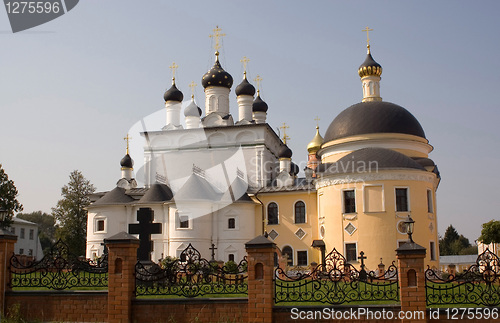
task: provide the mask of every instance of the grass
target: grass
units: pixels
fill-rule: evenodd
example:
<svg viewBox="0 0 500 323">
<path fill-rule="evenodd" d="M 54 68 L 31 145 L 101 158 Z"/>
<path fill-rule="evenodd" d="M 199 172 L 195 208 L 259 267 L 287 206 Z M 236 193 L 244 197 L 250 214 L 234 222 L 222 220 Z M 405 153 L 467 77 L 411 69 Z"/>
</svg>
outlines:
<svg viewBox="0 0 500 323">
<path fill-rule="evenodd" d="M 470 282 L 466 283 L 455 283 L 457 282 L 442 283 L 426 282 L 426 291 L 427 299 L 432 299 L 432 295 L 437 299 L 434 304 L 427 305 L 428 307 L 437 308 L 454 306 L 452 307 L 486 307 L 489 305 L 481 304 L 475 304 L 468 302 L 460 302 L 470 299 L 486 300 L 486 297 L 480 295 L 489 295 L 492 300 L 498 300 L 500 297 L 500 286 L 495 284 L 489 285 L 482 283 L 474 283 Z M 498 304 L 493 304 L 490 306 L 498 306 Z"/>
<path fill-rule="evenodd" d="M 11 282 L 12 290 L 16 291 L 37 290 L 107 290 L 107 273 L 100 274 L 96 273 L 80 272 L 76 275 L 72 272 L 34 272 L 26 274 L 14 273 L 11 274 Z M 98 286 L 92 286 L 90 282 L 95 282 L 93 283 Z"/>
</svg>

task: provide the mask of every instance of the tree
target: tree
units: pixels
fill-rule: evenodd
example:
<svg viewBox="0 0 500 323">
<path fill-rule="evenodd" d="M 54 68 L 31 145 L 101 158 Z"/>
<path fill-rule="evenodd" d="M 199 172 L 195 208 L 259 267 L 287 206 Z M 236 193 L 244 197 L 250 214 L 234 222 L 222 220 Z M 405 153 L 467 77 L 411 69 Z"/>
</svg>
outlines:
<svg viewBox="0 0 500 323">
<path fill-rule="evenodd" d="M 8 176 L 0 163 L 0 208 L 5 210 L 9 213 L 3 222 L 0 223 L 0 227 L 3 229 L 9 226 L 12 222 L 12 218 L 15 212 L 22 211 L 23 207 L 16 198 L 18 194 L 17 188 L 12 180 L 9 180 Z"/>
<path fill-rule="evenodd" d="M 500 221 L 491 220 L 489 222 L 482 224 L 482 229 L 481 234 L 478 240 L 485 244 L 496 243 L 500 243 Z"/>
<path fill-rule="evenodd" d="M 56 230 L 56 238 L 61 239 L 66 243 L 73 254 L 80 255 L 85 255 L 87 217 L 87 212 L 85 208 L 90 204 L 89 194 L 95 192 L 95 187 L 84 177 L 80 171 L 76 170 L 70 174 L 70 182 L 62 188 L 62 199 L 58 201 L 57 206 L 52 209 L 52 214 L 59 223 L 59 226 Z"/>
<path fill-rule="evenodd" d="M 39 237 L 40 241 L 44 254 L 47 254 L 47 252 L 55 242 L 55 234 L 57 226 L 56 221 L 54 216 L 41 211 L 36 211 L 29 213 L 20 213 L 16 215 L 18 218 L 38 224 L 39 230 Z"/>
<path fill-rule="evenodd" d="M 440 255 L 455 255 L 464 254 L 466 249 L 470 253 L 472 249 L 467 249 L 472 247 L 468 239 L 462 235 L 459 235 L 455 228 L 451 224 L 447 229 L 443 238 L 439 240 Z"/>
</svg>

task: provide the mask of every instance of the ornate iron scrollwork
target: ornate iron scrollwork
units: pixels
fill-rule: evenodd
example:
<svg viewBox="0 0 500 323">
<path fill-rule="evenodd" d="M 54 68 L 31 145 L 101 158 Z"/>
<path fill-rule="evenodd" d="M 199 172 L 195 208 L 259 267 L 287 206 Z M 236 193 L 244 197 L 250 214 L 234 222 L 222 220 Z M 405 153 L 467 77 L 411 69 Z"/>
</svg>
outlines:
<svg viewBox="0 0 500 323">
<path fill-rule="evenodd" d="M 298 302 L 308 302 L 332 304 L 341 304 L 354 302 L 387 301 L 399 301 L 399 290 L 397 268 L 394 263 L 383 273 L 379 275 L 374 271 L 367 272 L 364 268 L 358 271 L 353 265 L 349 264 L 344 256 L 335 249 L 326 256 L 324 264 L 321 264 L 307 273 L 299 273 L 294 276 L 289 276 L 279 265 L 275 270 L 275 303 Z"/>
<path fill-rule="evenodd" d="M 426 284 L 426 295 L 427 305 L 451 305 L 455 304 L 464 305 L 495 306 L 500 305 L 500 259 L 487 248 L 483 253 L 479 255 L 475 263 L 462 272 L 455 275 L 451 275 L 428 268 L 425 272 Z"/>
<path fill-rule="evenodd" d="M 13 289 L 17 287 L 44 288 L 58 290 L 93 287 L 100 288 L 106 288 L 108 284 L 108 261 L 107 254 L 96 260 L 81 260 L 77 257 L 70 254 L 68 246 L 63 242 L 60 239 L 40 261 L 30 261 L 26 263 L 19 255 L 13 255 L 10 259 L 10 268 L 11 276 L 10 285 Z"/>
<path fill-rule="evenodd" d="M 138 262 L 135 269 L 136 285 L 135 291 L 137 296 L 150 295 L 174 295 L 186 297 L 193 297 L 218 294 L 247 294 L 248 289 L 247 282 L 247 262 L 246 257 L 237 265 L 231 266 L 227 262 L 223 267 L 217 262 L 211 262 L 201 257 L 201 254 L 191 244 L 181 253 L 179 258 L 173 258 L 169 261 L 164 261 L 161 266 L 157 264 Z"/>
</svg>

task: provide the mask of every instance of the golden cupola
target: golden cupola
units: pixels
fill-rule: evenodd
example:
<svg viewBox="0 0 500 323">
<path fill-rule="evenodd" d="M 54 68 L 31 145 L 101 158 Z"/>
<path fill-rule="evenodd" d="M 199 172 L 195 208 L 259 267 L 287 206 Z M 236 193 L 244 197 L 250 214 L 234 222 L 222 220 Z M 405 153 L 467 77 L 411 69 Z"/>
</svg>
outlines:
<svg viewBox="0 0 500 323">
<path fill-rule="evenodd" d="M 307 151 L 308 149 L 309 154 L 313 154 L 317 152 L 321 147 L 324 141 L 323 137 L 320 135 L 319 130 L 319 126 L 316 126 L 316 133 L 314 137 L 311 141 L 307 146 Z"/>
</svg>

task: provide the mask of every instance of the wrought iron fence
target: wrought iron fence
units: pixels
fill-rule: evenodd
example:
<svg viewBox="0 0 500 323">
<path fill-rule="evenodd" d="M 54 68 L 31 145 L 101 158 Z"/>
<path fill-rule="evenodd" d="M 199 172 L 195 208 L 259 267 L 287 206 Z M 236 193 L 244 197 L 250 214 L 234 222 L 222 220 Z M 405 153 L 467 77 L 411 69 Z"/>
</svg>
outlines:
<svg viewBox="0 0 500 323">
<path fill-rule="evenodd" d="M 135 290 L 136 296 L 153 295 L 173 295 L 185 297 L 193 297 L 209 295 L 214 295 L 247 294 L 248 290 L 247 279 L 247 262 L 246 257 L 238 264 L 229 262 L 224 265 L 214 261 L 209 261 L 201 257 L 201 254 L 190 244 L 180 255 L 180 258 L 171 258 L 170 261 L 163 261 L 161 265 L 138 262 L 135 268 L 136 285 Z"/>
<path fill-rule="evenodd" d="M 361 270 L 357 270 L 354 266 L 348 263 L 344 256 L 335 249 L 325 257 L 325 263 L 319 265 L 307 273 L 299 273 L 293 277 L 288 275 L 283 268 L 277 267 L 275 271 L 275 303 L 292 303 L 303 302 L 320 303 L 336 305 L 347 303 L 382 301 L 399 302 L 399 287 L 397 269 L 394 263 L 389 266 L 387 270 L 380 274 L 373 271 L 366 272 L 362 263 Z"/>
<path fill-rule="evenodd" d="M 77 257 L 69 253 L 68 246 L 63 242 L 60 239 L 40 261 L 27 261 L 18 255 L 13 255 L 10 259 L 10 271 L 11 275 L 10 284 L 11 288 L 44 288 L 58 290 L 77 288 L 106 288 L 108 285 L 108 264 L 107 253 L 97 260 L 81 260 Z"/>
<path fill-rule="evenodd" d="M 487 249 L 482 253 L 478 257 L 475 264 L 471 265 L 468 269 L 454 275 L 439 272 L 430 268 L 425 271 L 426 285 L 426 297 L 427 305 L 468 305 L 491 306 L 496 306 L 500 305 L 500 261 L 498 256 Z"/>
</svg>

